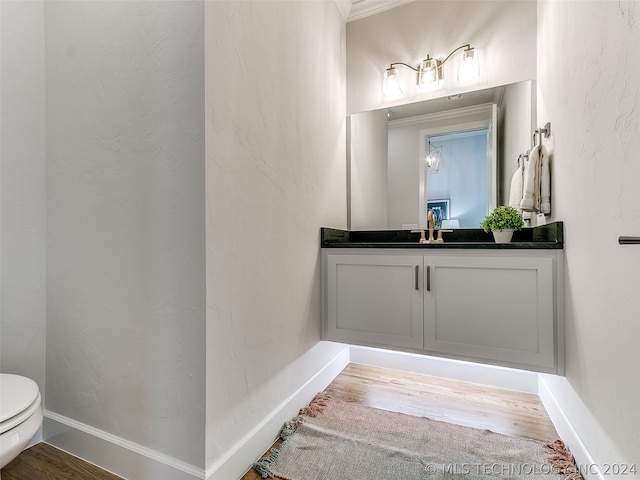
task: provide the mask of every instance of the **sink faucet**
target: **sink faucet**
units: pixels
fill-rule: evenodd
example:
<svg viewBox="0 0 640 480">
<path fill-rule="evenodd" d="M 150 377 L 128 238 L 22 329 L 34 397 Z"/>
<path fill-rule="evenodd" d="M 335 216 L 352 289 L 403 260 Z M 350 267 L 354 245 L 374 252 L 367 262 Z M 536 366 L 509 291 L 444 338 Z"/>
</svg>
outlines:
<svg viewBox="0 0 640 480">
<path fill-rule="evenodd" d="M 435 227 L 436 219 L 436 217 L 433 211 L 434 210 L 428 210 L 427 217 L 429 236 L 428 242 L 430 243 L 435 241 L 433 235 Z"/>
<path fill-rule="evenodd" d="M 419 243 L 424 244 L 438 242 L 442 242 L 443 241 L 439 233 L 439 239 L 437 240 L 434 239 L 434 232 L 436 219 L 435 215 L 432 210 L 428 210 L 427 217 L 428 228 L 429 234 L 428 240 L 425 235 L 425 230 L 423 229 L 416 230 L 412 230 L 413 233 L 420 233 L 421 235 Z"/>
<path fill-rule="evenodd" d="M 436 221 L 436 216 L 432 210 L 428 210 L 427 215 L 427 222 L 428 226 L 429 238 L 427 239 L 425 235 L 425 230 L 412 230 L 413 233 L 420 233 L 421 235 L 419 243 L 423 244 L 434 243 L 443 243 L 444 241 L 442 234 L 444 232 L 451 232 L 454 230 L 437 230 L 437 239 L 434 238 L 434 234 Z"/>
</svg>

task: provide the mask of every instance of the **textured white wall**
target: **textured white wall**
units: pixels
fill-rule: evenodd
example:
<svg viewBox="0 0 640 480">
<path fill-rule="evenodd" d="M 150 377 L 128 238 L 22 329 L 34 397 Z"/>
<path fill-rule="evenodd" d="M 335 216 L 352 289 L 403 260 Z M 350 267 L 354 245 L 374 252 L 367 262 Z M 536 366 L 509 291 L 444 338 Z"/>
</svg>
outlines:
<svg viewBox="0 0 640 480">
<path fill-rule="evenodd" d="M 387 133 L 388 125 L 387 112 L 382 109 L 351 116 L 350 121 L 350 169 L 349 174 L 350 192 L 350 229 L 354 230 L 363 229 L 383 229 L 388 228 L 387 219 L 387 197 L 388 137 Z"/>
<path fill-rule="evenodd" d="M 345 24 L 334 2 L 206 2 L 206 51 L 207 151 L 206 170 L 207 200 L 207 468 L 220 461 L 273 410 L 324 365 L 336 352 L 331 345 L 319 349 L 314 361 L 298 364 L 308 351 L 320 346 L 320 321 L 319 226 L 346 228 L 345 89 Z"/>
<path fill-rule="evenodd" d="M 204 2 L 45 2 L 46 53 L 48 222 L 47 329 L 47 409 L 201 468 L 204 463 L 205 384 L 204 125 Z"/>
<path fill-rule="evenodd" d="M 1 197 L 2 238 L 0 255 L 2 260 L 1 279 L 0 371 L 32 377 L 38 384 L 43 395 L 45 390 L 46 253 L 45 105 L 44 2 L 19 2 L 3 1 L 0 6 L 2 17 L 0 29 L 1 41 L 1 102 L 0 107 L 1 121 L 0 152 L 2 176 Z"/>
<path fill-rule="evenodd" d="M 640 309 L 640 246 L 618 246 L 618 235 L 640 235 L 640 108 L 640 55 L 640 3 L 632 1 L 613 2 L 605 1 L 561 2 L 550 1 L 540 3 L 538 62 L 538 124 L 551 121 L 553 136 L 547 143 L 553 150 L 552 166 L 554 218 L 566 221 L 566 370 L 567 386 L 558 378 L 552 383 L 560 399 L 570 399 L 569 390 L 576 391 L 583 405 L 567 402 L 563 407 L 597 463 L 640 462 L 640 417 L 637 405 L 640 389 L 638 370 L 640 361 L 638 313 Z"/>
<path fill-rule="evenodd" d="M 347 24 L 347 112 L 353 113 L 404 103 L 532 79 L 536 78 L 536 2 L 528 0 L 520 1 L 456 1 L 435 0 L 414 2 Z M 428 53 L 435 58 L 443 58 L 455 48 L 468 43 L 477 48 L 481 56 L 481 77 L 478 83 L 468 86 L 457 86 L 450 83 L 447 76 L 445 88 L 429 94 L 417 94 L 406 84 L 403 98 L 391 100 L 385 99 L 382 94 L 382 79 L 385 69 L 393 62 L 404 62 L 416 66 Z M 401 73 L 408 82 L 414 76 L 409 68 L 399 67 Z"/>
</svg>

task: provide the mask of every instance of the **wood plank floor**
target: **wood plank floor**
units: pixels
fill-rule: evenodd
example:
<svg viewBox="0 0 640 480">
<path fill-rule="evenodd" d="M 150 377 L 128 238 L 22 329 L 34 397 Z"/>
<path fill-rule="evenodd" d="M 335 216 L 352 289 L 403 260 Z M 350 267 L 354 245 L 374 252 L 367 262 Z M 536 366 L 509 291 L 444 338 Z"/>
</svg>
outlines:
<svg viewBox="0 0 640 480">
<path fill-rule="evenodd" d="M 438 420 L 476 428 L 488 429 L 494 432 L 546 441 L 553 441 L 558 435 L 539 398 L 535 395 L 427 376 L 368 366 L 351 364 L 325 389 L 333 398 L 350 401 L 377 408 L 418 416 L 423 416 Z M 261 476 L 251 469 L 240 480 L 260 480 Z"/>
<path fill-rule="evenodd" d="M 0 475 L 1 480 L 123 480 L 122 478 L 95 466 L 45 443 L 39 443 L 26 450 L 1 470 Z"/>
</svg>

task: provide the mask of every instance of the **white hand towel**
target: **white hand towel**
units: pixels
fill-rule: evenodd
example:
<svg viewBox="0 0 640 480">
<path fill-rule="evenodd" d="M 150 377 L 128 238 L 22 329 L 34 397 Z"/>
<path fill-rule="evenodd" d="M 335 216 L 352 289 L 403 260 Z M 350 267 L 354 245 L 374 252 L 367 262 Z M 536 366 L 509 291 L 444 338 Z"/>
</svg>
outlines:
<svg viewBox="0 0 640 480">
<path fill-rule="evenodd" d="M 540 200 L 539 202 L 540 184 L 540 146 L 535 146 L 530 152 L 528 160 L 525 165 L 525 169 L 523 185 L 523 197 L 519 207 L 526 212 L 534 212 L 539 210 Z"/>
<path fill-rule="evenodd" d="M 547 214 L 551 213 L 550 192 L 551 185 L 550 180 L 550 176 L 549 155 L 544 145 L 541 145 L 541 160 L 540 191 L 540 212 Z"/>
<path fill-rule="evenodd" d="M 519 164 L 517 169 L 513 176 L 511 181 L 509 201 L 509 205 L 521 211 L 520 204 L 522 200 L 523 196 L 523 179 L 524 169 L 522 165 L 523 164 Z"/>
</svg>

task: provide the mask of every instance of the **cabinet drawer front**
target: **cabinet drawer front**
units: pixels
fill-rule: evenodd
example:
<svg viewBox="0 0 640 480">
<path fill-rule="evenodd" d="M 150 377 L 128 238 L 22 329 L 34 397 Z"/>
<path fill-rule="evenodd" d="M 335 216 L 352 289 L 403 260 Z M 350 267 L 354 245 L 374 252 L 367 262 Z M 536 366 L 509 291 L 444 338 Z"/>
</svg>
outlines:
<svg viewBox="0 0 640 480">
<path fill-rule="evenodd" d="M 425 257 L 425 264 L 431 267 L 431 290 L 425 293 L 425 349 L 430 351 L 491 360 L 516 365 L 532 365 L 552 369 L 555 365 L 554 344 L 555 316 L 553 273 L 553 264 L 551 258 L 443 258 Z"/>
<path fill-rule="evenodd" d="M 404 256 L 387 256 L 329 255 L 327 266 L 328 281 L 327 286 L 327 335 L 329 340 L 367 344 L 417 348 L 423 348 L 423 303 L 421 279 L 422 257 Z"/>
</svg>

